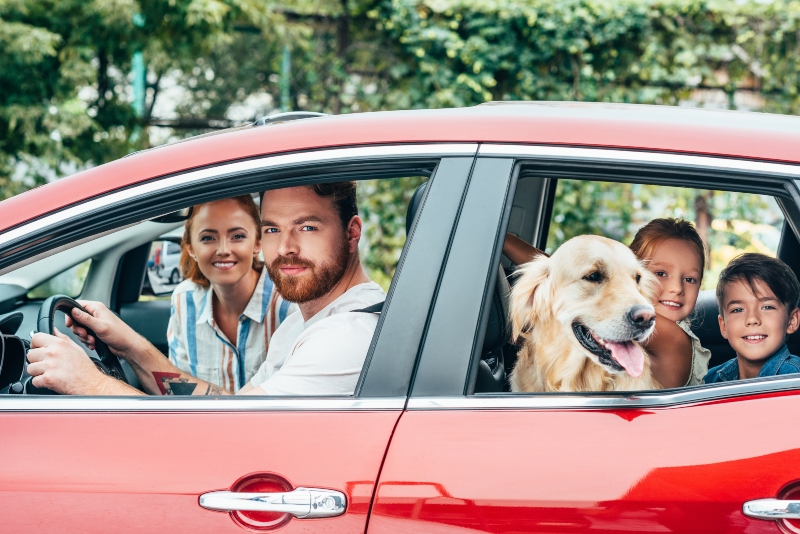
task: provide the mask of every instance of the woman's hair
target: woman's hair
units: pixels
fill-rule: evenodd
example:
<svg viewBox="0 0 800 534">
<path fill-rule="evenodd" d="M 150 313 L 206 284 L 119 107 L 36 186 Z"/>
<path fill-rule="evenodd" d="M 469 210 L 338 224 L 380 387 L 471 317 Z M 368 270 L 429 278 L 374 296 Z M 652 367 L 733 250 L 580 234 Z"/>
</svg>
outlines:
<svg viewBox="0 0 800 534">
<path fill-rule="evenodd" d="M 198 213 L 201 207 L 209 203 L 194 206 L 191 214 L 185 223 L 185 228 L 181 246 L 181 251 L 180 266 L 184 277 L 203 287 L 208 287 L 211 283 L 200 270 L 197 261 L 190 256 L 188 247 L 191 243 L 191 235 L 194 218 Z M 231 200 L 237 203 L 252 219 L 256 229 L 256 239 L 260 241 L 261 223 L 261 214 L 253 199 L 250 195 L 243 195 L 222 200 Z M 252 268 L 256 271 L 260 272 L 263 268 L 263 262 L 259 260 L 258 256 L 254 254 Z"/>
<path fill-rule="evenodd" d="M 682 240 L 695 247 L 700 258 L 700 281 L 702 281 L 706 260 L 706 248 L 704 242 L 691 223 L 682 219 L 668 218 L 657 218 L 652 220 L 640 229 L 636 234 L 630 248 L 640 260 L 647 260 L 651 258 L 657 246 L 667 240 L 672 239 Z"/>
</svg>

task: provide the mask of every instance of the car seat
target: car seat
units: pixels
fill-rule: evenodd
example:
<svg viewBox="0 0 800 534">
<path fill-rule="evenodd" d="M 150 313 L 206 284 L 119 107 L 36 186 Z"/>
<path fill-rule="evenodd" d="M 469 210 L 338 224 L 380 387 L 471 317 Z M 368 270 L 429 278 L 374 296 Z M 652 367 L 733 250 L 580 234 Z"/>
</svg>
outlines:
<svg viewBox="0 0 800 534">
<path fill-rule="evenodd" d="M 480 359 L 478 363 L 474 393 L 508 391 L 507 376 L 504 358 L 504 350 L 510 339 L 510 328 L 509 309 L 510 287 L 503 268 L 499 265 L 488 311 L 489 314 Z M 427 183 L 424 183 L 417 188 L 409 203 L 406 221 L 406 231 L 408 235 L 423 198 Z"/>
</svg>

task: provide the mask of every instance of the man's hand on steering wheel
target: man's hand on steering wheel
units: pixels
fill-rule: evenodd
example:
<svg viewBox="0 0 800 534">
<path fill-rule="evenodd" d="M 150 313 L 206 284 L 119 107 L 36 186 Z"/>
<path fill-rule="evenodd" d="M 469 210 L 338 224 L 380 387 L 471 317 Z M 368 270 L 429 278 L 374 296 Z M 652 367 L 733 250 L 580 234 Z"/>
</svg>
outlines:
<svg viewBox="0 0 800 534">
<path fill-rule="evenodd" d="M 132 351 L 139 338 L 138 334 L 104 305 L 100 302 L 79 300 L 78 302 L 90 313 L 85 313 L 77 308 L 72 308 L 71 314 L 66 314 L 66 324 L 81 341 L 91 350 L 95 349 L 95 338 L 88 334 L 84 325 L 90 329 L 103 341 L 107 344 L 112 353 L 124 359 Z"/>
<path fill-rule="evenodd" d="M 27 356 L 29 363 L 27 371 L 33 377 L 32 382 L 34 386 L 51 390 L 63 394 L 102 394 L 105 382 L 109 380 L 117 382 L 117 380 L 103 374 L 80 346 L 63 334 L 56 330 L 54 336 L 42 333 L 35 333 L 31 339 L 31 348 Z"/>
</svg>

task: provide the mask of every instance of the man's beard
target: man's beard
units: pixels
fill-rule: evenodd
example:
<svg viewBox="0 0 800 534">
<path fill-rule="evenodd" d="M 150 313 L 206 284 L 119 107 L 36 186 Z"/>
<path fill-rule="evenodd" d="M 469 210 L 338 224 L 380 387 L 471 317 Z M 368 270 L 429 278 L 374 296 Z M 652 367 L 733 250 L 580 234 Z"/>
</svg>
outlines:
<svg viewBox="0 0 800 534">
<path fill-rule="evenodd" d="M 268 273 L 278 292 L 284 300 L 295 303 L 305 303 L 319 298 L 331 291 L 342 278 L 347 268 L 350 258 L 350 254 L 347 240 L 343 240 L 342 244 L 331 262 L 319 265 L 309 260 L 294 256 L 279 256 L 267 266 Z M 279 269 L 285 266 L 304 267 L 308 270 L 298 276 L 286 275 Z"/>
</svg>

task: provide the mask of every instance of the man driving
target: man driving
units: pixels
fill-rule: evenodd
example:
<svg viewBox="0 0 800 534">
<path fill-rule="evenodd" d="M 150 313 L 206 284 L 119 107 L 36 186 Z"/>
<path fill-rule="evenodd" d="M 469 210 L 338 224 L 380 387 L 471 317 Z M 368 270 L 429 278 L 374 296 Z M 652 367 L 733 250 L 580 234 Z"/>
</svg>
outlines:
<svg viewBox="0 0 800 534">
<path fill-rule="evenodd" d="M 287 188 L 264 192 L 261 203 L 262 231 L 261 247 L 270 277 L 285 300 L 297 303 L 300 311 L 287 318 L 274 333 L 264 362 L 256 374 L 236 394 L 263 395 L 353 395 L 378 319 L 377 314 L 360 311 L 386 299 L 383 290 L 369 279 L 361 264 L 357 250 L 363 225 L 357 211 L 355 181 Z M 151 344 L 99 302 L 81 302 L 88 314 L 75 309 L 67 320 L 73 331 L 88 347 L 94 348 L 94 340 L 81 325 L 88 327 L 118 356 L 130 364 L 146 392 L 152 394 L 225 395 L 225 391 L 178 369 Z M 55 336 L 37 333 L 32 336 L 28 370 L 34 386 L 72 395 L 143 395 L 140 391 L 99 371 L 80 346 L 57 331 Z"/>
</svg>

